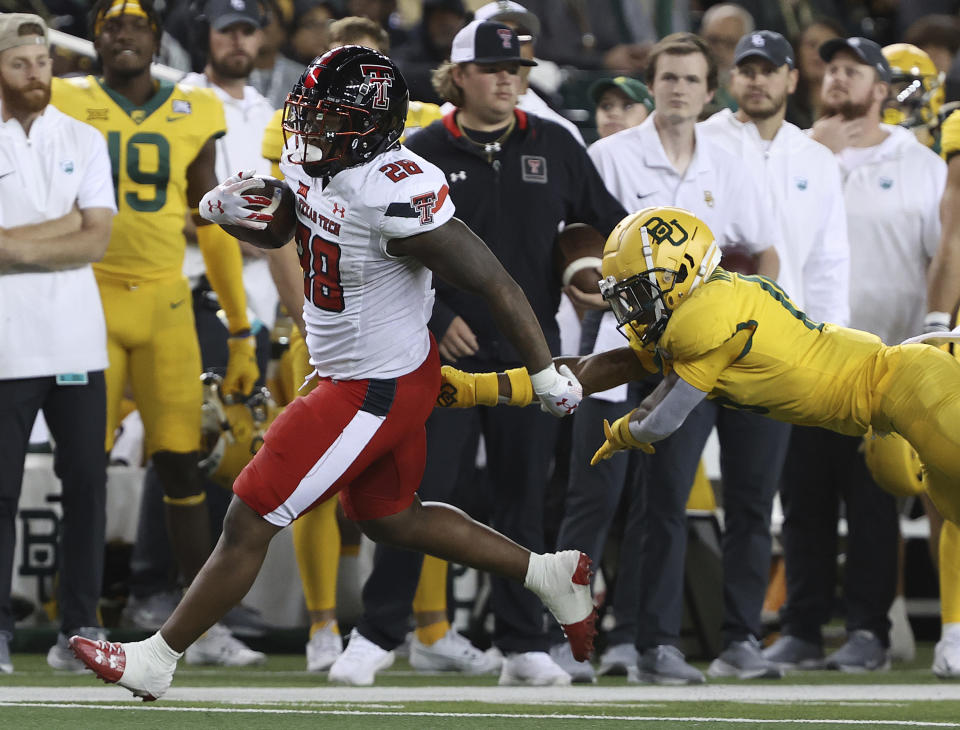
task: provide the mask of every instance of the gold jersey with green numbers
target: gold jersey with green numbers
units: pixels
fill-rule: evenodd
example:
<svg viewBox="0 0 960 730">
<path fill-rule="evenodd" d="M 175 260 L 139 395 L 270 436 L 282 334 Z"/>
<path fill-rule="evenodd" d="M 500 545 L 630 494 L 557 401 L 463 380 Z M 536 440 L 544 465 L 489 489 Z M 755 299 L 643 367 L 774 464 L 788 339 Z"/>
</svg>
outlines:
<svg viewBox="0 0 960 730">
<path fill-rule="evenodd" d="M 279 164 L 284 145 L 282 129 L 283 108 L 275 112 L 264 132 L 261 153 L 264 158 L 272 162 L 273 175 L 282 179 L 282 175 L 279 171 Z M 404 132 L 399 141 L 403 143 L 408 135 L 425 127 L 436 120 L 441 119 L 443 115 L 438 105 L 424 102 L 410 101 L 405 122 Z"/>
<path fill-rule="evenodd" d="M 222 104 L 211 90 L 160 82 L 155 94 L 141 107 L 136 107 L 97 78 L 89 76 L 83 78 L 53 79 L 52 101 L 61 111 L 100 130 L 106 139 L 111 163 L 118 213 L 114 219 L 110 242 L 104 258 L 94 266 L 96 275 L 127 281 L 153 281 L 180 275 L 186 243 L 183 232 L 187 209 L 187 170 L 207 140 L 224 135 L 226 126 Z"/>
<path fill-rule="evenodd" d="M 885 368 L 881 353 L 886 349 L 876 335 L 810 320 L 773 281 L 761 276 L 741 275 L 718 268 L 672 315 L 656 347 L 655 360 L 662 373 L 671 370 L 719 404 L 755 412 L 795 424 L 819 426 L 852 435 L 862 435 L 870 424 L 877 385 Z M 637 349 L 637 341 L 631 337 L 631 346 Z"/>
<path fill-rule="evenodd" d="M 942 125 L 940 141 L 941 149 L 941 154 L 945 160 L 949 161 L 952 155 L 960 152 L 960 109 L 951 112 Z"/>
</svg>

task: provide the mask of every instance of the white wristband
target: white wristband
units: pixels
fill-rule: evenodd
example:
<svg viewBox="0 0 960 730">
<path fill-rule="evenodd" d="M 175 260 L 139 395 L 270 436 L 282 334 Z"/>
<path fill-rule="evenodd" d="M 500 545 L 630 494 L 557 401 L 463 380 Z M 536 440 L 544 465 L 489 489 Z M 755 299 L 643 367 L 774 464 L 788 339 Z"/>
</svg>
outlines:
<svg viewBox="0 0 960 730">
<path fill-rule="evenodd" d="M 924 319 L 924 327 L 936 327 L 946 329 L 950 329 L 951 323 L 951 317 L 948 312 L 932 311 L 927 313 Z"/>
<path fill-rule="evenodd" d="M 562 285 L 567 286 L 575 274 L 582 270 L 590 268 L 599 268 L 603 264 L 600 258 L 592 256 L 585 256 L 577 259 L 571 262 L 564 270 L 562 274 Z"/>
<path fill-rule="evenodd" d="M 555 366 L 552 364 L 546 368 L 536 373 L 530 375 L 531 384 L 535 393 L 539 394 L 548 392 L 556 382 L 559 376 Z"/>
</svg>

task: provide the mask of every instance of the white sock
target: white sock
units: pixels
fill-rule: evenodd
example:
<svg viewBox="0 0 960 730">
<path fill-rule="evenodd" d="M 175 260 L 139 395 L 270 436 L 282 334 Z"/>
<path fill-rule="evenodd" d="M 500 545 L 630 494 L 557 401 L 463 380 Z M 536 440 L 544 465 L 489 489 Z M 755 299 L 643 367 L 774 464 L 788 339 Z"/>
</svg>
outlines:
<svg viewBox="0 0 960 730">
<path fill-rule="evenodd" d="M 155 658 L 163 664 L 175 664 L 183 655 L 183 653 L 174 651 L 167 643 L 158 630 L 156 633 L 143 642 L 143 648 L 150 652 Z"/>
<path fill-rule="evenodd" d="M 947 639 L 954 641 L 960 642 L 960 623 L 946 623 L 942 625 L 942 633 L 941 635 L 942 639 Z"/>
<path fill-rule="evenodd" d="M 524 586 L 538 595 L 542 591 L 547 573 L 547 568 L 548 556 L 531 552 L 529 558 L 528 566 L 526 576 L 524 582 Z"/>
</svg>

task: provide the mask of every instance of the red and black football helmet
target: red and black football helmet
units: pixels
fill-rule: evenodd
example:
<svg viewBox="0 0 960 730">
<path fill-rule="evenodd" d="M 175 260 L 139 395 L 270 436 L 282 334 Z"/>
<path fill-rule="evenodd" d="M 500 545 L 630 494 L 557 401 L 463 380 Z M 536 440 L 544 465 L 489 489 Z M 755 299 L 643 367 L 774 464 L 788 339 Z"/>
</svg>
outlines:
<svg viewBox="0 0 960 730">
<path fill-rule="evenodd" d="M 287 160 L 300 165 L 313 177 L 336 174 L 340 170 L 364 163 L 398 143 L 404 128 L 409 99 L 408 87 L 400 71 L 388 57 L 374 50 L 360 46 L 342 46 L 314 59 L 307 67 L 287 97 L 282 124 Z"/>
</svg>

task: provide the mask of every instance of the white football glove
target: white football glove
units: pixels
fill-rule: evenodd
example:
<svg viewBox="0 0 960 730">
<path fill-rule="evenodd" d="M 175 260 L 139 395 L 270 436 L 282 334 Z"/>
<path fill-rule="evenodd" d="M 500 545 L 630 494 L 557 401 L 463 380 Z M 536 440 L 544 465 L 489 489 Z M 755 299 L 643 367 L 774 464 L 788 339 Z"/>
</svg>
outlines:
<svg viewBox="0 0 960 730">
<path fill-rule="evenodd" d="M 570 415 L 576 410 L 582 400 L 583 394 L 582 386 L 568 366 L 562 364 L 558 370 L 552 363 L 548 368 L 529 376 L 535 393 L 541 401 L 541 410 L 558 417 Z"/>
<path fill-rule="evenodd" d="M 204 195 L 199 206 L 199 214 L 206 220 L 219 224 L 234 225 L 262 231 L 273 218 L 271 214 L 255 211 L 244 206 L 251 204 L 267 207 L 272 203 L 272 198 L 246 192 L 264 187 L 263 181 L 255 175 L 253 170 L 244 170 L 227 179 Z"/>
</svg>

